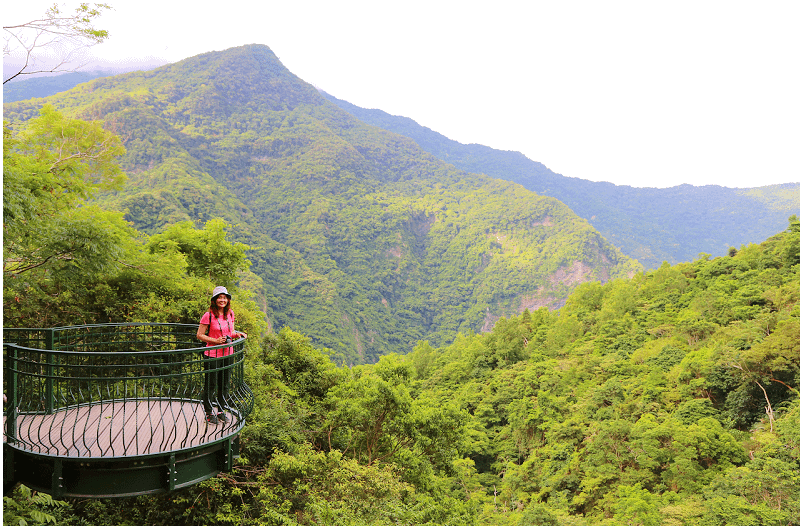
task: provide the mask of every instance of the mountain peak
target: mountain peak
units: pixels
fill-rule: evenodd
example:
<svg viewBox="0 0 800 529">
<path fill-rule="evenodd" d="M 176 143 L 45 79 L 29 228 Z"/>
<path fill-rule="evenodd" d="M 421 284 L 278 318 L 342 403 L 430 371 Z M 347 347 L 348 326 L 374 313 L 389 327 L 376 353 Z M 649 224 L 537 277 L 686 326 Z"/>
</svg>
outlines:
<svg viewBox="0 0 800 529">
<path fill-rule="evenodd" d="M 290 110 L 301 104 L 319 104 L 323 99 L 312 86 L 290 72 L 267 45 L 251 44 L 222 51 L 215 51 L 193 57 L 172 65 L 172 71 L 184 80 L 183 84 L 187 89 L 197 81 L 201 81 L 207 87 L 199 87 L 215 97 L 222 98 L 227 106 L 243 106 L 249 111 L 265 111 Z"/>
<path fill-rule="evenodd" d="M 290 72 L 267 45 L 250 44 L 221 51 L 208 52 L 150 70 L 133 72 L 94 80 L 91 84 L 91 91 L 99 91 L 136 93 L 149 92 L 161 101 L 202 117 L 229 118 L 232 114 L 289 110 L 303 104 L 319 105 L 324 100 L 315 88 Z"/>
</svg>

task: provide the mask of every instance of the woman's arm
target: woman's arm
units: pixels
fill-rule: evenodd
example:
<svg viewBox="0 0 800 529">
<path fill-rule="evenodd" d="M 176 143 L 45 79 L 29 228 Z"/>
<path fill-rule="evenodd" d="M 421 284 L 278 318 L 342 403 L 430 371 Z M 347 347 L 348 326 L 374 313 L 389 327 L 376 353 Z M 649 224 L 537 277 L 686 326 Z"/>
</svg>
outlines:
<svg viewBox="0 0 800 529">
<path fill-rule="evenodd" d="M 247 334 L 243 332 L 235 330 L 233 330 L 231 334 L 232 334 L 232 338 L 236 339 L 241 338 L 247 338 Z M 232 319 L 235 328 L 235 315 L 232 315 L 231 319 Z"/>
<path fill-rule="evenodd" d="M 220 344 L 225 343 L 225 337 L 213 338 L 207 335 L 209 329 L 209 325 L 200 324 L 196 336 L 198 340 L 203 342 L 208 343 Z"/>
</svg>

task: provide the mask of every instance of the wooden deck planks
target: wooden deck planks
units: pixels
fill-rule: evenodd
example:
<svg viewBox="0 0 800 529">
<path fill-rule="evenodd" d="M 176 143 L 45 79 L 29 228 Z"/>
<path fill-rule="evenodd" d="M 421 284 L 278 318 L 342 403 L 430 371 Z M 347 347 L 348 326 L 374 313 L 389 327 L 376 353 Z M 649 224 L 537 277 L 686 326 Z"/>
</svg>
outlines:
<svg viewBox="0 0 800 529">
<path fill-rule="evenodd" d="M 229 412 L 229 422 L 215 425 L 206 423 L 202 405 L 198 402 L 155 400 L 105 402 L 61 411 L 47 415 L 18 415 L 17 420 L 17 438 L 24 449 L 48 455 L 95 458 L 149 455 L 196 447 L 227 436 L 239 427 L 238 419 Z"/>
</svg>

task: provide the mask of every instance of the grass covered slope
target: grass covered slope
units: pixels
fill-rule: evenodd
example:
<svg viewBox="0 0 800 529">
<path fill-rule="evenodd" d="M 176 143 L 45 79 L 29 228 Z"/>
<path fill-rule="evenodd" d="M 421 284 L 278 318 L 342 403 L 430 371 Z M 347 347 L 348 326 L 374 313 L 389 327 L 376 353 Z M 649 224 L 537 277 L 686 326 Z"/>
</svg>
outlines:
<svg viewBox="0 0 800 529">
<path fill-rule="evenodd" d="M 218 215 L 234 225 L 232 235 L 253 247 L 249 254 L 253 270 L 263 281 L 266 294 L 264 308 L 276 329 L 287 325 L 314 338 L 317 343 L 341 353 L 348 363 L 371 362 L 389 351 L 407 351 L 423 337 L 442 345 L 456 333 L 489 329 L 499 317 L 542 306 L 558 307 L 579 282 L 626 277 L 640 268 L 559 201 L 536 195 L 515 184 L 464 172 L 429 155 L 410 139 L 365 124 L 325 100 L 314 88 L 287 71 L 267 47 L 254 45 L 201 55 L 154 70 L 97 79 L 51 98 L 5 104 L 5 116 L 12 124 L 34 117 L 43 101 L 82 119 L 99 120 L 123 139 L 127 153 L 120 162 L 129 180 L 123 191 L 101 197 L 102 206 L 122 210 L 136 228 L 151 234 L 177 222 L 190 221 L 199 226 Z"/>
</svg>

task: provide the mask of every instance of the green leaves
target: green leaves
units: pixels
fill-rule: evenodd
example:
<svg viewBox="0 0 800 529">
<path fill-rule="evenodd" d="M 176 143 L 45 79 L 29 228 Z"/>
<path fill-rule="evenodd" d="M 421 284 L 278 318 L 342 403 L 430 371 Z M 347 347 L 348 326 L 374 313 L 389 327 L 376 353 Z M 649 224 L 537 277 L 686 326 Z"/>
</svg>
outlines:
<svg viewBox="0 0 800 529">
<path fill-rule="evenodd" d="M 4 147 L 4 174 L 8 171 L 16 186 L 26 189 L 36 198 L 37 213 L 51 213 L 62 210 L 105 189 L 118 189 L 126 178 L 119 166 L 117 158 L 126 152 L 120 140 L 116 135 L 104 130 L 99 123 L 69 118 L 58 112 L 50 105 L 44 105 L 40 110 L 39 117 L 28 122 L 24 128 L 15 135 L 6 130 L 3 135 L 10 140 Z M 33 215 L 33 211 L 25 210 L 22 219 L 30 219 Z"/>
<path fill-rule="evenodd" d="M 53 499 L 50 495 L 36 492 L 23 485 L 18 485 L 11 494 L 3 496 L 3 525 L 55 525 L 59 522 L 54 514 L 60 514 L 69 504 L 64 501 Z"/>
<path fill-rule="evenodd" d="M 93 267 L 102 251 L 98 237 L 104 237 L 97 228 L 92 229 L 91 217 L 99 215 L 97 208 L 89 212 L 78 212 L 74 208 L 100 190 L 119 187 L 125 178 L 116 161 L 124 150 L 118 137 L 103 130 L 98 124 L 67 118 L 47 105 L 41 109 L 40 117 L 33 120 L 16 136 L 4 123 L 4 275 L 25 273 L 54 260 L 79 260 L 80 266 Z"/>
<path fill-rule="evenodd" d="M 383 460 L 397 454 L 398 450 L 410 448 L 413 444 L 414 433 L 409 422 L 412 400 L 406 386 L 391 384 L 378 376 L 365 374 L 342 383 L 332 389 L 329 397 L 333 410 L 328 417 L 326 426 L 342 451 L 365 464 L 369 465 L 378 460 Z"/>
<path fill-rule="evenodd" d="M 240 276 L 250 265 L 245 252 L 250 248 L 242 243 L 231 243 L 227 241 L 225 230 L 226 224 L 222 219 L 211 219 L 202 230 L 195 230 L 191 222 L 184 222 L 172 225 L 161 233 L 151 237 L 147 247 L 151 253 L 162 252 L 175 249 L 187 257 L 187 271 L 194 276 L 206 278 L 215 285 L 236 285 Z"/>
<path fill-rule="evenodd" d="M 122 219 L 120 214 L 106 212 L 95 206 L 84 206 L 82 202 L 101 190 L 118 188 L 126 178 L 117 164 L 117 158 L 125 152 L 118 137 L 102 129 L 100 125 L 66 117 L 45 104 L 37 118 L 16 134 L 4 123 L 4 171 L 3 250 L 4 304 L 13 298 L 13 316 L 7 322 L 28 320 L 26 325 L 66 324 L 71 318 L 58 322 L 57 317 L 63 309 L 53 310 L 55 305 L 71 304 L 70 298 L 82 298 L 80 292 L 100 274 L 112 274 L 124 267 L 123 258 L 135 233 Z"/>
</svg>

